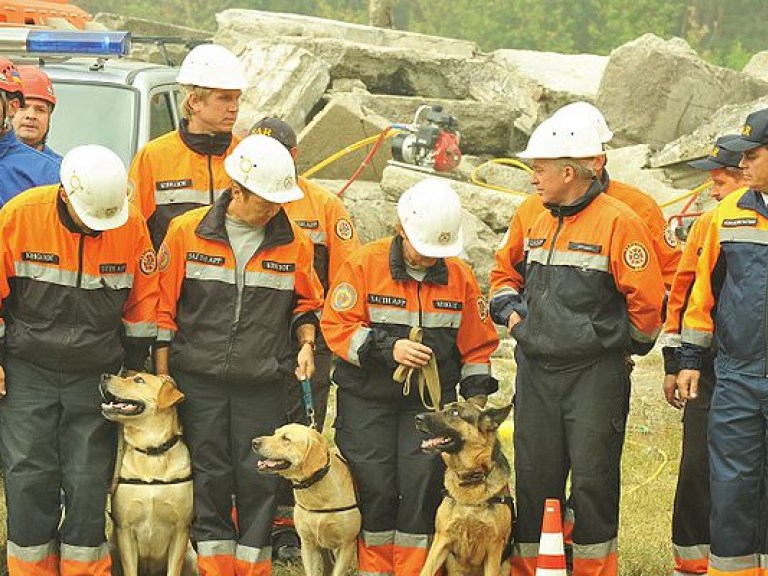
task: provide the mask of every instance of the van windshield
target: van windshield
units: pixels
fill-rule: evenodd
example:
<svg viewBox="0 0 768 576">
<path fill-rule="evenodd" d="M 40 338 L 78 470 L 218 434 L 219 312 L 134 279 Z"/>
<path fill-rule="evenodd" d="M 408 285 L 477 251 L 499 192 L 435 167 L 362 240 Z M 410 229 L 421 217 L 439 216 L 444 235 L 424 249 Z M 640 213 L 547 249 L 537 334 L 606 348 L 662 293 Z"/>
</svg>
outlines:
<svg viewBox="0 0 768 576">
<path fill-rule="evenodd" d="M 99 144 L 112 149 L 129 167 L 135 148 L 138 92 L 128 87 L 104 84 L 86 84 L 62 81 L 54 81 L 57 103 L 51 121 L 51 127 L 48 144 L 56 152 L 63 155 L 76 146 L 86 144 Z"/>
</svg>

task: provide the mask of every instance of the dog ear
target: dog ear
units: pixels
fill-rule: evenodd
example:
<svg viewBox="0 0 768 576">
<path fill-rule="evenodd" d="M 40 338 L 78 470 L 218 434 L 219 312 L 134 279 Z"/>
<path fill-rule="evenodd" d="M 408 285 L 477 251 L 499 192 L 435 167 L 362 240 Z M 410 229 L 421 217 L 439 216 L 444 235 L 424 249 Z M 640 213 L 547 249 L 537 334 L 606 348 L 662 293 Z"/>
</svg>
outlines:
<svg viewBox="0 0 768 576">
<path fill-rule="evenodd" d="M 512 408 L 511 404 L 498 408 L 489 408 L 483 411 L 481 418 L 481 427 L 485 432 L 496 430 L 507 418 Z"/>
<path fill-rule="evenodd" d="M 314 471 L 319 469 L 326 465 L 328 457 L 328 446 L 323 436 L 319 434 L 311 433 L 308 436 L 308 446 L 303 465 L 305 469 Z"/>
<path fill-rule="evenodd" d="M 183 393 L 176 387 L 172 379 L 169 378 L 164 380 L 158 393 L 157 404 L 157 408 L 162 409 L 169 408 L 183 401 L 185 397 Z"/>
</svg>

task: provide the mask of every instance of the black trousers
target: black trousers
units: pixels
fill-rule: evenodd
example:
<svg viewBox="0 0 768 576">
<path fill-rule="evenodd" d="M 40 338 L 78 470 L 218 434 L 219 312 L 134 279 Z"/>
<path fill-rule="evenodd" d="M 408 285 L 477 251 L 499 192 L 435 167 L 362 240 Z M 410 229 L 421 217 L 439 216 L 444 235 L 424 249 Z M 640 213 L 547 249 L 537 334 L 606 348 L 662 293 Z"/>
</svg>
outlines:
<svg viewBox="0 0 768 576">
<path fill-rule="evenodd" d="M 101 415 L 100 373 L 63 373 L 47 369 L 14 357 L 7 357 L 5 367 L 7 395 L 0 403 L 0 447 L 4 469 L 9 541 L 22 548 L 58 542 L 76 547 L 99 547 L 105 544 L 105 511 L 108 491 L 113 471 L 116 445 L 116 426 Z M 66 514 L 60 528 L 62 490 L 64 494 Z M 116 372 L 120 366 L 114 366 L 111 371 Z"/>
<path fill-rule="evenodd" d="M 266 382 L 235 382 L 177 371 L 174 376 L 178 385 L 185 395 L 185 400 L 178 407 L 184 429 L 184 436 L 191 454 L 194 485 L 194 502 L 195 516 L 192 528 L 192 537 L 198 542 L 235 541 L 240 545 L 258 549 L 267 549 L 270 544 L 271 528 L 276 506 L 277 477 L 257 473 L 257 456 L 252 449 L 252 439 L 257 436 L 268 435 L 285 422 L 286 404 L 286 385 L 284 381 Z M 232 519 L 233 494 L 238 518 L 238 530 Z"/>
<path fill-rule="evenodd" d="M 550 369 L 545 363 L 525 357 L 517 350 L 523 361 L 518 363 L 514 416 L 515 420 L 515 459 L 517 514 L 516 539 L 518 548 L 525 550 L 538 545 L 545 498 L 558 498 L 563 502 L 566 479 L 571 472 L 573 506 L 576 518 L 572 541 L 577 545 L 602 545 L 600 549 L 610 550 L 618 530 L 620 482 L 620 463 L 624 439 L 630 386 L 628 369 L 622 354 L 611 354 L 571 369 Z"/>
</svg>

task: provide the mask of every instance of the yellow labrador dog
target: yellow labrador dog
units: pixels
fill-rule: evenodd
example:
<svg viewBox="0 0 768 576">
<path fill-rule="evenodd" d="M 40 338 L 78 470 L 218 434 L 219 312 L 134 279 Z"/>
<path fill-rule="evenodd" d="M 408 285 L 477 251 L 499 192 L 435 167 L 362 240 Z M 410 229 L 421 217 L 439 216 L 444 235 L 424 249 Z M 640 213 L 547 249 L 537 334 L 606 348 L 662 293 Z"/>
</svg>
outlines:
<svg viewBox="0 0 768 576">
<path fill-rule="evenodd" d="M 287 479 L 292 483 L 296 506 L 294 512 L 294 522 L 302 544 L 302 562 L 307 576 L 322 576 L 325 572 L 327 550 L 335 556 L 332 576 L 343 576 L 353 567 L 356 556 L 356 540 L 361 528 L 361 517 L 349 468 L 336 451 L 331 450 L 325 438 L 315 430 L 301 424 L 289 424 L 277 429 L 273 435 L 255 438 L 252 446 L 260 458 L 258 465 L 259 472 L 277 474 Z"/>
<path fill-rule="evenodd" d="M 101 390 L 103 398 L 102 412 L 106 419 L 123 424 L 124 453 L 117 463 L 118 482 L 112 498 L 112 509 L 123 576 L 154 575 L 180 576 L 183 568 L 193 510 L 193 499 L 190 456 L 181 436 L 182 432 L 175 406 L 185 398 L 170 377 L 139 373 L 125 378 L 108 375 L 102 377 Z"/>
</svg>

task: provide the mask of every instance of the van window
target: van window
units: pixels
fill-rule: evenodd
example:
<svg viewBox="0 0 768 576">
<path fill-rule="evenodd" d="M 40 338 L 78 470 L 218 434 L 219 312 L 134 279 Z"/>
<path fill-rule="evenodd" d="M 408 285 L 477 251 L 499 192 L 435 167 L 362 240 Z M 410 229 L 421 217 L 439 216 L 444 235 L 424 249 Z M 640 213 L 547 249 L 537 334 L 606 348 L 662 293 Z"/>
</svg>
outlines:
<svg viewBox="0 0 768 576">
<path fill-rule="evenodd" d="M 172 100 L 173 96 L 170 92 L 164 91 L 162 92 L 157 92 L 150 97 L 149 115 L 150 121 L 150 130 L 149 139 L 152 140 L 176 128 L 172 106 Z"/>
<path fill-rule="evenodd" d="M 51 118 L 51 126 L 48 144 L 55 151 L 63 155 L 76 146 L 87 144 L 100 144 L 111 149 L 129 166 L 134 152 L 137 135 L 137 120 L 138 92 L 132 88 L 113 85 L 56 81 L 55 88 L 57 103 Z"/>
</svg>

